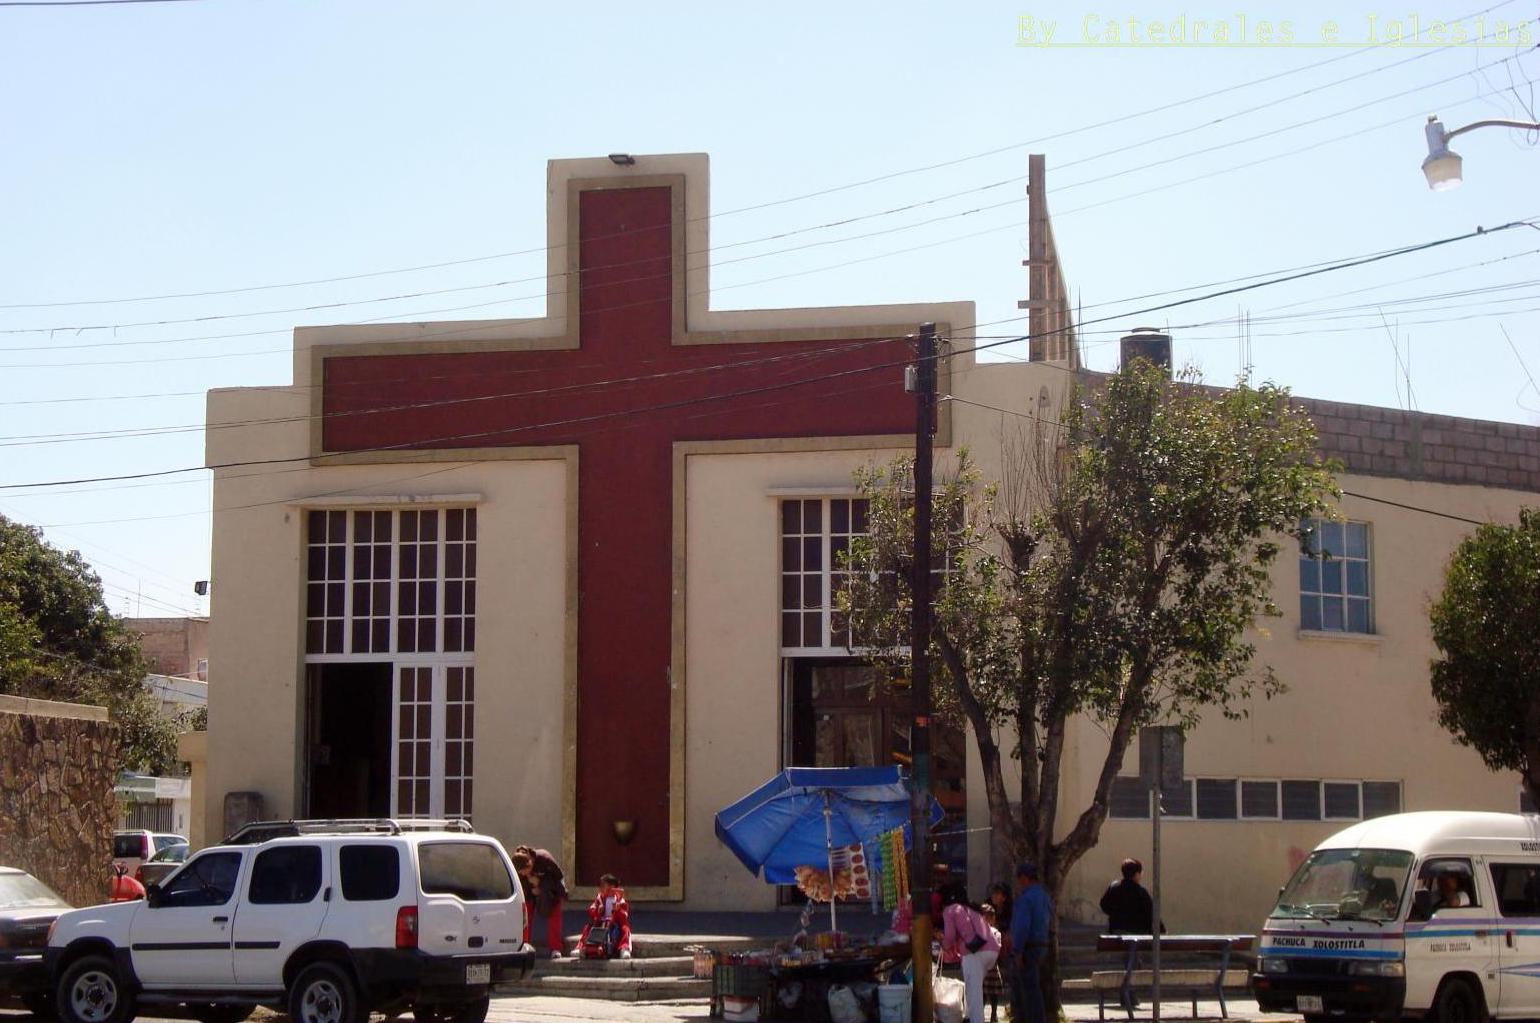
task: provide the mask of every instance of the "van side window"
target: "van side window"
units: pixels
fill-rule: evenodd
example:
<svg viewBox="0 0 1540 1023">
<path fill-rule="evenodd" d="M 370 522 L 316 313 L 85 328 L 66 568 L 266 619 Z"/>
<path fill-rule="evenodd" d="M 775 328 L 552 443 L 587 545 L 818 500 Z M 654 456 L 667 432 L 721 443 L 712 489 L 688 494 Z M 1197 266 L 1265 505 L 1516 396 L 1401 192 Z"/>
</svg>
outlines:
<svg viewBox="0 0 1540 1023">
<path fill-rule="evenodd" d="M 1408 921 L 1424 921 L 1439 912 L 1480 906 L 1470 860 L 1463 858 L 1438 858 L 1424 861 L 1419 870 L 1414 895 L 1413 910 Z"/>
<path fill-rule="evenodd" d="M 1540 864 L 1492 864 L 1490 868 L 1500 914 L 1505 917 L 1540 917 Z"/>
</svg>

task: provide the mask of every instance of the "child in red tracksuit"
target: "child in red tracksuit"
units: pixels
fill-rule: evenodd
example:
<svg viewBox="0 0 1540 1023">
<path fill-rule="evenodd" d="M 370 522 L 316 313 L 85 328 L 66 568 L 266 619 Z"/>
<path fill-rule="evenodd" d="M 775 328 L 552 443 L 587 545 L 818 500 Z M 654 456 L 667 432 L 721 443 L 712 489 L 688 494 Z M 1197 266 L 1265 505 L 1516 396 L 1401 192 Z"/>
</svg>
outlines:
<svg viewBox="0 0 1540 1023">
<path fill-rule="evenodd" d="M 628 903 L 615 875 L 605 874 L 600 877 L 598 892 L 588 909 L 590 921 L 585 927 L 574 955 L 586 958 L 631 958 L 631 934 Z"/>
</svg>

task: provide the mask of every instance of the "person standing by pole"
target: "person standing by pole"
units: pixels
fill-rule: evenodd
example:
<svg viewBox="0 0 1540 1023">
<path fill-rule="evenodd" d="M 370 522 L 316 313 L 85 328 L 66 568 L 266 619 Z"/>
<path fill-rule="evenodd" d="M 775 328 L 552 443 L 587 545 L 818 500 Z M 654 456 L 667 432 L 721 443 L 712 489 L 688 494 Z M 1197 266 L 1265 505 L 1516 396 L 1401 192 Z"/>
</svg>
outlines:
<svg viewBox="0 0 1540 1023">
<path fill-rule="evenodd" d="M 931 630 L 931 592 L 932 446 L 935 429 L 936 382 L 936 325 L 928 322 L 921 325 L 915 371 L 916 411 L 916 443 L 914 477 L 914 530 L 911 584 L 913 596 L 911 643 L 913 717 L 911 731 L 911 752 L 913 763 L 911 802 L 913 905 L 913 919 L 910 932 L 914 972 L 912 1012 L 915 1023 L 932 1023 L 934 1006 L 931 982 L 933 924 L 932 920 L 929 821 L 931 781 L 930 740 L 931 692 L 929 666 L 929 646 Z"/>
<path fill-rule="evenodd" d="M 1041 985 L 1041 967 L 1048 948 L 1052 901 L 1040 882 L 1036 865 L 1024 861 L 1016 867 L 1017 896 L 1012 910 L 1011 945 L 1015 949 L 1016 963 L 1013 990 L 1013 1021 L 1020 1023 L 1046 1023 L 1046 1011 Z"/>
</svg>

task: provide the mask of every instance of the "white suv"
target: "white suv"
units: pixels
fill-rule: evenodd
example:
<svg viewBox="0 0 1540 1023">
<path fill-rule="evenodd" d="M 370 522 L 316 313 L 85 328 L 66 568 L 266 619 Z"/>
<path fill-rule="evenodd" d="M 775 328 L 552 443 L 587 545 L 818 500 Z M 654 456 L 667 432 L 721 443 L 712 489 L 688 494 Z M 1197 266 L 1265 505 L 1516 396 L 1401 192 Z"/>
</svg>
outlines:
<svg viewBox="0 0 1540 1023">
<path fill-rule="evenodd" d="M 483 1023 L 492 986 L 528 975 L 534 952 L 523 940 L 524 899 L 507 854 L 495 838 L 475 834 L 464 822 L 383 821 L 264 822 L 196 854 L 140 901 L 97 906 L 61 914 L 50 934 L 47 960 L 62 1023 L 127 1023 L 141 1004 L 177 1004 L 203 1023 L 239 1023 L 259 1004 L 288 1012 L 295 1023 L 365 1023 L 371 1009 L 393 1014 L 412 1007 L 419 1023 Z"/>
</svg>

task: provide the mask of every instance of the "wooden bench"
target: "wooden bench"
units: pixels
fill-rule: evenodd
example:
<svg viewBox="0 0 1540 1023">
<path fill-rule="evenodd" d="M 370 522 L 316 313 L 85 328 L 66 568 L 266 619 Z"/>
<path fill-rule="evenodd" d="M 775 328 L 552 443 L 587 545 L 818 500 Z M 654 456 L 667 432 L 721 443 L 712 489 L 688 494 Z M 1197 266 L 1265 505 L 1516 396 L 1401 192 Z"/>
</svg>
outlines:
<svg viewBox="0 0 1540 1023">
<path fill-rule="evenodd" d="M 1161 952 L 1217 957 L 1217 964 L 1211 968 L 1184 965 L 1161 970 L 1161 993 L 1163 998 L 1168 994 L 1191 1000 L 1193 1016 L 1197 1017 L 1197 1001 L 1200 995 L 1217 999 L 1222 1017 L 1228 1019 L 1225 987 L 1246 987 L 1247 970 L 1230 971 L 1231 953 L 1250 951 L 1255 938 L 1251 935 L 1165 935 L 1160 938 Z M 1135 991 L 1150 991 L 1153 985 L 1153 970 L 1139 968 L 1141 952 L 1148 958 L 1153 948 L 1153 937 L 1146 935 L 1100 935 L 1097 944 L 1097 951 L 1122 953 L 1124 960 L 1123 970 L 1094 971 L 1089 981 L 1097 994 L 1099 1019 L 1104 1020 L 1108 993 L 1118 992 L 1117 1003 L 1133 1018 Z"/>
</svg>

